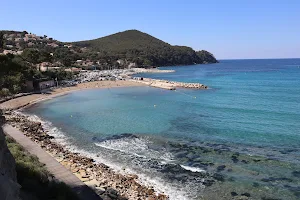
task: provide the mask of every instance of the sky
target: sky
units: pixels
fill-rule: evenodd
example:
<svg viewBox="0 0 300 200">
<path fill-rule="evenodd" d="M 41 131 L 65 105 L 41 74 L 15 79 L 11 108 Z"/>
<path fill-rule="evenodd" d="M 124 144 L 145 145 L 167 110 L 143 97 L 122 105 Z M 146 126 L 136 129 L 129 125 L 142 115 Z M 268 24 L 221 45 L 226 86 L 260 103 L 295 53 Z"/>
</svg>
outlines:
<svg viewBox="0 0 300 200">
<path fill-rule="evenodd" d="M 201 0 L 110 0 L 106 1 L 100 0 L 59 0 L 43 1 L 29 0 L 25 1 L 17 0 L 11 1 L 5 0 L 1 2 L 0 23 L 0 30 L 24 30 L 39 35 L 46 35 L 60 41 L 66 42 L 93 39 L 130 29 L 136 29 L 149 34 L 173 45 L 189 46 L 196 50 L 204 49 L 214 54 L 217 59 L 239 59 L 262 58 L 300 58 L 300 0 Z"/>
</svg>

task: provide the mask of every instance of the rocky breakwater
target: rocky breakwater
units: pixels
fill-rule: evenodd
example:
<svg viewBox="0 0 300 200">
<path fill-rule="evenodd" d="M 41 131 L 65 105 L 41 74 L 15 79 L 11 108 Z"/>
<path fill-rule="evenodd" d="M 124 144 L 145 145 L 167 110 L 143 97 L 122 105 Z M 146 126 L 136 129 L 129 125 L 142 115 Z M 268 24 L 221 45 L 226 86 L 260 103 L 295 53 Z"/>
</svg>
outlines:
<svg viewBox="0 0 300 200">
<path fill-rule="evenodd" d="M 205 85 L 198 83 L 190 83 L 180 82 L 164 80 L 154 79 L 144 78 L 144 79 L 140 81 L 148 83 L 149 86 L 158 87 L 165 89 L 169 89 L 173 90 L 177 88 L 181 88 L 198 89 L 207 89 L 209 88 Z"/>
<path fill-rule="evenodd" d="M 140 199 L 151 200 L 166 200 L 170 198 L 164 194 L 157 194 L 152 187 L 148 187 L 143 185 L 138 182 L 138 176 L 129 174 L 125 175 L 116 172 L 104 164 L 100 163 L 97 163 L 92 159 L 70 151 L 61 145 L 55 142 L 54 137 L 48 135 L 46 129 L 45 131 L 40 122 L 30 121 L 25 115 L 13 112 L 7 112 L 7 121 L 13 126 L 20 129 L 24 134 L 37 143 L 44 149 L 54 157 L 63 165 L 74 173 L 79 179 L 96 191 L 97 194 L 106 200 L 123 200 L 127 199 L 132 200 Z"/>
<path fill-rule="evenodd" d="M 7 200 L 18 200 L 19 198 L 20 185 L 17 182 L 17 176 L 15 168 L 16 168 L 15 163 L 15 161 L 13 157 L 8 149 L 5 138 L 2 128 L 3 123 L 5 122 L 5 118 L 2 116 L 2 112 L 0 109 L 0 199 Z"/>
</svg>

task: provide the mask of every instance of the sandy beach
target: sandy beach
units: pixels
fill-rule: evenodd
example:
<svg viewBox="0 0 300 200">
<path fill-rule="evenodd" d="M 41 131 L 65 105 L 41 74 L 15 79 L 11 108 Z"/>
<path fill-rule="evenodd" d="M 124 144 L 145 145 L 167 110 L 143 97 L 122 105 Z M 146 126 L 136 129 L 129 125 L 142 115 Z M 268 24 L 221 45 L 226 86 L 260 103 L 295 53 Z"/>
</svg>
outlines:
<svg viewBox="0 0 300 200">
<path fill-rule="evenodd" d="M 89 89 L 101 88 L 122 87 L 144 86 L 147 85 L 141 82 L 136 82 L 130 81 L 118 80 L 116 81 L 97 81 L 91 82 L 81 83 L 77 85 L 69 87 L 62 87 L 56 88 L 49 90 L 43 94 L 33 94 L 16 98 L 2 103 L 0 105 L 0 109 L 7 110 L 15 110 L 23 107 L 29 105 L 36 103 L 43 100 L 66 94 L 66 93 L 78 90 Z"/>
<path fill-rule="evenodd" d="M 75 86 L 69 87 L 56 88 L 48 91 L 44 94 L 33 94 L 16 98 L 2 103 L 0 105 L 0 109 L 6 110 L 6 116 L 8 123 L 22 131 L 25 135 L 38 144 L 47 152 L 89 186 L 93 189 L 103 198 L 109 199 L 110 195 L 110 190 L 115 191 L 116 199 L 159 199 L 163 200 L 169 198 L 165 195 L 156 193 L 152 187 L 148 187 L 140 184 L 138 180 L 138 176 L 133 174 L 123 175 L 115 172 L 106 165 L 101 163 L 97 164 L 91 159 L 72 152 L 66 149 L 66 148 L 55 142 L 55 138 L 47 134 L 47 130 L 43 128 L 40 122 L 36 122 L 31 120 L 26 116 L 20 113 L 16 113 L 11 110 L 16 110 L 38 102 L 66 94 L 69 92 L 87 89 L 101 88 L 120 87 L 124 87 L 145 86 L 145 84 L 131 81 L 96 81 L 94 82 L 88 82 L 79 84 Z"/>
</svg>

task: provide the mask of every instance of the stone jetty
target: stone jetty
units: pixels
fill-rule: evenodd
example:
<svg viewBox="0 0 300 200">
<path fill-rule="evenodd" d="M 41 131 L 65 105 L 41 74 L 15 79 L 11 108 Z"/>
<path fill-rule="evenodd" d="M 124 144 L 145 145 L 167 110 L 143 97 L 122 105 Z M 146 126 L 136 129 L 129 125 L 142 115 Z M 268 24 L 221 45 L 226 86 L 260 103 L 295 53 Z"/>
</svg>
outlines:
<svg viewBox="0 0 300 200">
<path fill-rule="evenodd" d="M 144 78 L 140 78 L 137 80 L 138 79 L 131 80 L 138 82 L 143 83 L 150 86 L 165 89 L 172 90 L 176 90 L 176 88 L 180 88 L 195 89 L 207 89 L 209 88 L 205 85 L 198 83 L 189 83 L 172 81 L 156 79 Z"/>
</svg>

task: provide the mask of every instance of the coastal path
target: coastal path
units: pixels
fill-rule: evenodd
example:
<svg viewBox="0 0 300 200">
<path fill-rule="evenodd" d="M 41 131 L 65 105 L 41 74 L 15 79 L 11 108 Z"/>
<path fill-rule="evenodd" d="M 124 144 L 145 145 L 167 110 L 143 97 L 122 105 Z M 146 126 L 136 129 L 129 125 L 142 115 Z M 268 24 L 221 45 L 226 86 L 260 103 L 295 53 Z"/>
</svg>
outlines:
<svg viewBox="0 0 300 200">
<path fill-rule="evenodd" d="M 94 191 L 85 184 L 78 178 L 51 156 L 37 144 L 32 141 L 27 137 L 23 133 L 17 129 L 7 124 L 3 126 L 3 130 L 5 134 L 15 139 L 15 141 L 21 145 L 26 150 L 30 153 L 37 156 L 40 162 L 45 164 L 49 172 L 52 173 L 57 180 L 63 182 L 69 186 L 78 196 L 82 200 L 102 200 L 102 198 L 97 195 Z"/>
</svg>

